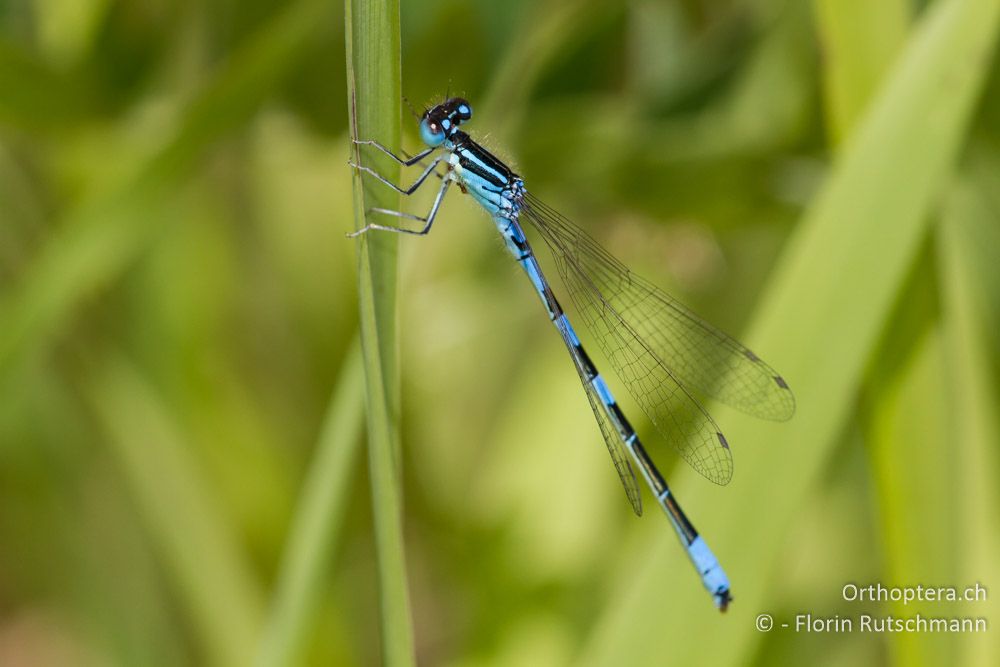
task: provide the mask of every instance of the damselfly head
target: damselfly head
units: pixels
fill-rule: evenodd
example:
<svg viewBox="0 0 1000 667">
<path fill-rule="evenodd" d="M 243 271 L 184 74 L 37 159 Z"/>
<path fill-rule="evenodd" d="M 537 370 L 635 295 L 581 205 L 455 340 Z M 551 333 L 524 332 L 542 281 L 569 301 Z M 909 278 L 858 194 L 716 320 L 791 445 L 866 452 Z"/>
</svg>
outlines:
<svg viewBox="0 0 1000 667">
<path fill-rule="evenodd" d="M 472 113 L 471 105 L 464 99 L 456 97 L 449 99 L 425 112 L 420 123 L 420 129 L 421 137 L 428 146 L 438 146 L 457 131 L 459 125 L 471 119 Z"/>
</svg>

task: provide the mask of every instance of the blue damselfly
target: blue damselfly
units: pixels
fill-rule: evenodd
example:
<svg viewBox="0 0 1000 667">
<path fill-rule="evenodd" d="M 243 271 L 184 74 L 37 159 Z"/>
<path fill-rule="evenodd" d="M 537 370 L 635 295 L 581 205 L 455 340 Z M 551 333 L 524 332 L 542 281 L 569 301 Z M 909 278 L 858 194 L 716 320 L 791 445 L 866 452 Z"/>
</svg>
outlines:
<svg viewBox="0 0 1000 667">
<path fill-rule="evenodd" d="M 697 317 L 671 297 L 635 275 L 595 242 L 590 236 L 526 190 L 522 178 L 458 127 L 472 117 L 472 107 L 462 98 L 452 98 L 426 111 L 420 121 L 420 135 L 427 147 L 413 157 L 401 158 L 373 139 L 354 142 L 383 151 L 404 166 L 422 165 L 425 158 L 433 157 L 412 185 L 403 189 L 370 168 L 350 163 L 406 196 L 412 194 L 434 173 L 442 182 L 427 216 L 376 208 L 369 211 L 423 222 L 419 230 L 369 223 L 350 237 L 374 230 L 421 235 L 428 234 L 450 185 L 455 182 L 490 214 L 507 247 L 528 276 L 571 355 L 634 513 L 643 512 L 634 463 L 675 529 L 686 552 L 718 608 L 725 611 L 731 599 L 729 581 L 713 553 L 689 521 L 583 346 L 544 276 L 522 226 L 522 220 L 537 231 L 552 252 L 558 270 L 579 313 L 586 322 L 618 376 L 661 434 L 695 470 L 720 486 L 729 482 L 733 468 L 731 450 L 719 427 L 694 394 L 710 395 L 749 414 L 772 420 L 786 420 L 794 413 L 794 398 L 784 379 L 746 347 Z"/>
</svg>

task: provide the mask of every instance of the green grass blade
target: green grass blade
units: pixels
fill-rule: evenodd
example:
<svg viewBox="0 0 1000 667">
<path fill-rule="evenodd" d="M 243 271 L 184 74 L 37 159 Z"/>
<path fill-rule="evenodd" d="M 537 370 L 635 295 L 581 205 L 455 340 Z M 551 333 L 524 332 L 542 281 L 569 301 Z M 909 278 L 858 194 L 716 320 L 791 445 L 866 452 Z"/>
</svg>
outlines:
<svg viewBox="0 0 1000 667">
<path fill-rule="evenodd" d="M 719 619 L 662 523 L 651 522 L 647 530 L 658 533 L 647 564 L 610 607 L 585 655 L 589 664 L 661 664 L 665 655 L 678 664 L 700 664 L 710 646 L 714 665 L 741 664 L 762 636 L 754 628 L 754 615 L 766 611 L 784 547 L 782 539 L 814 485 L 851 412 L 857 386 L 926 231 L 926 223 L 962 145 L 996 38 L 1000 1 L 950 0 L 932 5 L 905 50 L 786 249 L 747 339 L 783 373 L 797 394 L 799 411 L 789 423 L 769 424 L 736 415 L 721 418 L 737 457 L 737 476 L 724 493 L 698 482 L 689 469 L 677 474 L 676 488 L 731 575 L 735 599 L 730 618 Z M 796 471 L 777 481 L 773 471 Z"/>
<path fill-rule="evenodd" d="M 139 373 L 122 359 L 107 357 L 93 370 L 84 387 L 86 397 L 108 435 L 107 443 L 135 498 L 139 513 L 148 526 L 153 542 L 175 584 L 180 599 L 212 665 L 249 665 L 262 614 L 262 597 L 236 538 L 213 502 L 212 495 L 186 451 L 189 447 L 166 409 Z"/>
<path fill-rule="evenodd" d="M 825 109 L 828 132 L 834 144 L 838 144 L 850 134 L 856 122 L 860 120 L 873 95 L 878 91 L 879 85 L 904 46 L 910 19 L 910 2 L 906 0 L 882 0 L 875 2 L 864 0 L 816 0 L 816 23 L 823 51 L 823 78 L 825 97 Z"/>
<path fill-rule="evenodd" d="M 862 416 L 876 501 L 877 539 L 872 546 L 882 554 L 880 579 L 889 582 L 910 582 L 955 581 L 957 532 L 954 499 L 960 491 L 949 434 L 949 405 L 941 399 L 940 388 L 946 385 L 940 331 L 934 326 L 937 315 L 935 273 L 931 254 L 923 252 L 911 268 L 908 284 L 900 291 L 895 308 L 872 360 L 865 386 Z M 955 637 L 946 633 L 894 633 L 885 639 L 896 664 L 917 666 L 955 663 Z M 889 602 L 884 611 L 899 616 L 941 616 L 958 612 L 943 602 L 902 604 Z"/>
<path fill-rule="evenodd" d="M 280 568 L 274 599 L 256 664 L 262 667 L 275 667 L 299 664 L 302 648 L 320 604 L 331 567 L 337 539 L 346 511 L 347 497 L 359 447 L 363 408 L 363 394 L 358 390 L 364 380 L 360 344 L 356 341 L 349 350 L 327 410 L 322 431 L 310 469 L 305 481 Z"/>
<path fill-rule="evenodd" d="M 54 232 L 15 286 L 0 297 L 0 373 L 18 353 L 44 343 L 52 331 L 68 318 L 80 301 L 114 280 L 145 246 L 159 228 L 169 220 L 170 196 L 189 176 L 210 145 L 248 120 L 291 66 L 328 9 L 323 0 L 300 0 L 250 38 L 205 87 L 186 112 L 178 129 L 151 158 L 131 169 L 131 175 L 111 191 L 95 196 L 52 226 Z"/>
<path fill-rule="evenodd" d="M 997 420 L 996 406 L 1000 404 L 1000 393 L 990 369 L 995 367 L 996 350 L 990 342 L 987 318 L 991 294 L 985 286 L 996 281 L 994 251 L 1000 239 L 997 231 L 995 197 L 997 190 L 997 163 L 994 159 L 975 178 L 968 176 L 959 181 L 951 194 L 937 235 L 944 320 L 943 333 L 950 406 L 954 421 L 948 443 L 956 456 L 963 493 L 955 495 L 960 518 L 959 581 L 997 581 L 1000 576 L 1000 512 L 994 473 L 1000 468 L 997 453 L 1000 449 L 1000 424 Z M 963 637 L 964 663 L 984 667 L 1000 663 L 1000 642 L 990 633 Z M 962 610 L 963 614 L 996 618 L 997 602 L 992 594 L 986 602 L 976 603 Z"/>
<path fill-rule="evenodd" d="M 415 660 L 402 527 L 401 463 L 399 449 L 399 385 L 395 330 L 397 240 L 393 234 L 376 232 L 358 239 L 359 261 L 360 321 L 367 391 L 369 462 L 378 567 L 383 665 L 415 665 Z M 399 149 L 401 107 L 399 6 L 397 1 L 345 0 L 348 96 L 352 138 L 376 139 L 393 149 Z M 366 211 L 374 206 L 399 210 L 399 195 L 377 181 L 370 187 L 357 175 L 354 188 L 355 228 L 365 225 Z M 356 145 L 351 158 L 380 172 L 392 180 L 398 180 L 399 168 L 391 159 L 376 152 L 360 151 Z"/>
<path fill-rule="evenodd" d="M 928 326 L 918 327 L 918 339 L 906 346 L 902 325 L 891 328 L 896 337 L 887 336 L 877 356 L 876 369 L 867 387 L 873 395 L 868 409 L 867 438 L 877 496 L 883 566 L 881 577 L 887 582 L 944 582 L 963 581 L 956 578 L 955 547 L 958 536 L 956 499 L 962 486 L 958 483 L 947 402 L 942 400 L 940 388 L 947 385 L 939 331 Z M 917 667 L 956 663 L 956 636 L 948 633 L 894 633 L 886 638 L 895 664 Z M 911 617 L 916 614 L 932 617 L 962 613 L 958 606 L 937 601 L 905 604 L 899 602 L 886 604 L 884 611 L 899 617 Z M 914 290 L 905 292 L 904 300 L 921 301 L 920 295 Z M 907 347 L 902 362 L 886 361 L 898 355 L 898 347 Z"/>
</svg>

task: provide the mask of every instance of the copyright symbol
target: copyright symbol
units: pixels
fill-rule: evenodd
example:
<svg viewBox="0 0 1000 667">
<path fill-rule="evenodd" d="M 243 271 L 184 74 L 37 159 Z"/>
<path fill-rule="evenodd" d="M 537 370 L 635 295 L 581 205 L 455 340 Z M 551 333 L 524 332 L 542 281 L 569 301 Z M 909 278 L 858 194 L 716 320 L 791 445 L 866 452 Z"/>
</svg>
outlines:
<svg viewBox="0 0 1000 667">
<path fill-rule="evenodd" d="M 769 632 L 773 627 L 773 620 L 772 616 L 766 613 L 761 613 L 756 618 L 755 625 L 757 630 L 761 632 Z"/>
</svg>

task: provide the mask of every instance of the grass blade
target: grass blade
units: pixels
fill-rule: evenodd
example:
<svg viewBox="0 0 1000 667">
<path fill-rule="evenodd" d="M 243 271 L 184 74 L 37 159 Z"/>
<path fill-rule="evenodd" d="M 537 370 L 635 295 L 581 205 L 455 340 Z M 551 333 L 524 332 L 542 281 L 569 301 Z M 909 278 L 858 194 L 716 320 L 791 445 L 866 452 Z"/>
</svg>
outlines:
<svg viewBox="0 0 1000 667">
<path fill-rule="evenodd" d="M 941 387 L 947 385 L 939 330 L 930 326 L 934 290 L 906 290 L 901 301 L 904 310 L 919 309 L 924 326 L 917 325 L 909 336 L 910 322 L 905 315 L 890 328 L 876 356 L 875 368 L 867 385 L 873 396 L 867 407 L 866 434 L 877 497 L 880 544 L 884 564 L 881 576 L 888 582 L 965 581 L 956 575 L 956 556 L 954 545 L 958 543 L 957 502 L 962 487 L 958 480 L 946 401 L 941 400 Z M 956 636 L 948 633 L 894 633 L 887 639 L 895 664 L 915 667 L 956 663 Z M 906 604 L 899 602 L 886 604 L 886 611 L 898 617 L 911 617 L 917 613 L 930 617 L 960 613 L 957 606 L 937 601 Z M 926 262 L 920 262 L 919 280 L 930 282 Z"/>
<path fill-rule="evenodd" d="M 985 314 L 992 311 L 987 305 L 991 296 L 984 286 L 995 280 L 992 252 L 997 247 L 996 208 L 989 199 L 996 191 L 997 163 L 993 161 L 980 170 L 991 178 L 966 176 L 958 182 L 950 197 L 938 232 L 941 286 L 944 316 L 943 336 L 952 412 L 955 421 L 949 443 L 955 451 L 963 493 L 956 495 L 957 513 L 962 519 L 959 526 L 959 581 L 997 581 L 1000 558 L 1000 516 L 997 512 L 1000 502 L 990 472 L 1000 468 L 996 453 L 1000 450 L 1000 427 L 994 407 L 1000 403 L 1000 393 L 989 370 L 994 367 L 996 350 L 990 342 Z M 1000 662 L 1000 642 L 988 633 L 966 637 L 963 644 L 965 664 L 985 667 Z M 995 618 L 996 600 L 991 595 L 985 603 L 976 603 L 965 614 Z"/>
<path fill-rule="evenodd" d="M 906 0 L 885 0 L 870 3 L 866 0 L 816 0 L 816 22 L 824 54 L 824 83 L 827 127 L 834 144 L 839 144 L 849 135 L 855 124 L 862 116 L 873 95 L 877 92 L 884 76 L 904 46 L 910 19 L 910 3 Z"/>
<path fill-rule="evenodd" d="M 402 531 L 402 499 L 398 425 L 399 411 L 399 385 L 395 330 L 397 241 L 394 234 L 376 232 L 359 238 L 359 299 L 362 345 L 365 364 L 370 471 L 378 569 L 383 664 L 394 666 L 415 664 L 412 627 Z M 396 150 L 400 137 L 400 54 L 399 7 L 397 1 L 345 0 L 348 97 L 352 138 L 377 140 Z M 365 181 L 356 175 L 354 193 L 355 229 L 365 225 L 366 211 L 374 206 L 398 210 L 399 196 L 378 182 L 369 190 Z M 360 151 L 356 145 L 352 158 L 386 175 L 391 180 L 398 180 L 399 168 L 391 159 L 376 152 Z"/>
<path fill-rule="evenodd" d="M 199 637 L 212 665 L 250 665 L 254 639 L 260 626 L 262 601 L 248 563 L 244 560 L 237 539 L 211 499 L 211 493 L 200 478 L 196 464 L 186 455 L 188 446 L 165 408 L 137 371 L 121 359 L 107 357 L 85 382 L 85 395 L 109 435 L 108 444 L 136 500 L 140 515 L 146 521 L 153 539 Z"/>
<path fill-rule="evenodd" d="M 360 344 L 356 341 L 349 350 L 327 410 L 322 431 L 293 522 L 279 573 L 275 596 L 256 664 L 263 667 L 299 664 L 301 650 L 320 602 L 345 513 L 347 498 L 359 444 L 363 406 L 363 395 L 359 389 L 364 380 Z"/>
</svg>

